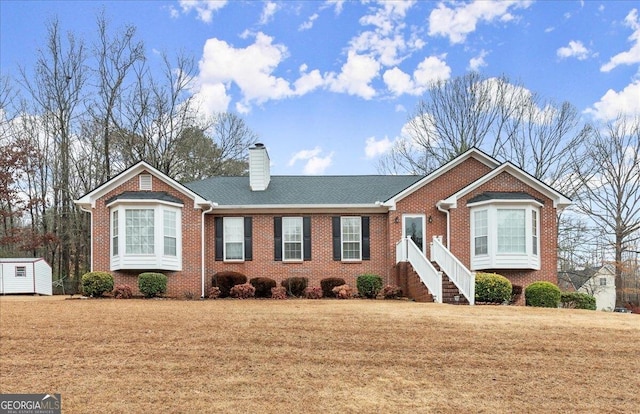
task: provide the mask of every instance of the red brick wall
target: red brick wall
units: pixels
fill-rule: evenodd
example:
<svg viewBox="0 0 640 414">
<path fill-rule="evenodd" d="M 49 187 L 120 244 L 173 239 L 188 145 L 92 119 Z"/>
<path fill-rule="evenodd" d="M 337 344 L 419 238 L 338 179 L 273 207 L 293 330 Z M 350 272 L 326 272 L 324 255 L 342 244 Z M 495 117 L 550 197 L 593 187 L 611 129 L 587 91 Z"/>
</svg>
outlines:
<svg viewBox="0 0 640 414">
<path fill-rule="evenodd" d="M 201 222 L 201 210 L 193 208 L 195 202 L 154 176 L 152 180 L 152 190 L 156 192 L 163 191 L 183 201 L 182 214 L 182 272 L 162 272 L 168 276 L 167 294 L 171 296 L 184 296 L 188 291 L 199 297 L 201 290 L 200 246 Z M 98 200 L 92 212 L 93 226 L 93 271 L 107 271 L 114 275 L 114 284 L 128 284 L 137 295 L 138 289 L 137 276 L 144 270 L 137 270 L 130 272 L 119 271 L 111 272 L 110 267 L 110 213 L 105 201 L 125 191 L 139 191 L 139 176 L 135 176 L 106 194 Z"/>
<path fill-rule="evenodd" d="M 502 269 L 482 271 L 498 273 L 508 278 L 513 284 L 525 287 L 534 281 L 549 281 L 557 285 L 557 225 L 556 210 L 553 205 L 553 201 L 539 192 L 509 174 L 504 172 L 458 200 L 458 207 L 450 210 L 452 238 L 450 249 L 467 267 L 470 263 L 470 210 L 467 206 L 468 200 L 484 192 L 525 192 L 544 202 L 540 210 L 539 224 L 540 230 L 540 270 L 506 270 Z"/>
<path fill-rule="evenodd" d="M 253 260 L 239 263 L 219 261 L 215 261 L 214 215 L 208 215 L 206 222 L 206 266 L 207 270 L 206 277 L 207 287 L 211 285 L 211 278 L 217 271 L 236 271 L 245 274 L 249 279 L 255 277 L 269 277 L 279 282 L 288 277 L 305 277 L 309 279 L 309 286 L 320 286 L 320 280 L 329 277 L 341 277 L 355 289 L 357 276 L 364 273 L 380 274 L 385 283 L 390 283 L 391 269 L 388 265 L 388 255 L 387 214 L 362 214 L 370 218 L 370 260 L 355 262 L 334 261 L 332 251 L 332 217 L 338 214 L 316 214 L 311 217 L 311 238 L 312 252 L 311 261 L 297 262 L 274 261 L 274 217 L 284 215 L 262 214 L 253 214 L 252 225 Z"/>
</svg>

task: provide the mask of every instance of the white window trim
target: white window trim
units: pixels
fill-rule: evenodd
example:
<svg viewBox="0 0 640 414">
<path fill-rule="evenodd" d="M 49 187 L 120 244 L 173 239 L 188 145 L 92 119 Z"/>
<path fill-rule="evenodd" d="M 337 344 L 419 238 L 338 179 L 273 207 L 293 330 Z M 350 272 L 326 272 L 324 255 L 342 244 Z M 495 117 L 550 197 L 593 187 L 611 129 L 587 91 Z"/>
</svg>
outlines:
<svg viewBox="0 0 640 414">
<path fill-rule="evenodd" d="M 182 205 L 175 203 L 159 200 L 128 200 L 117 200 L 108 205 L 110 221 L 110 244 L 109 248 L 110 256 L 110 270 L 159 270 L 182 271 Z M 154 210 L 154 254 L 132 254 L 126 252 L 126 210 Z M 176 255 L 164 255 L 164 214 L 165 210 L 174 211 L 176 216 Z M 113 239 L 114 235 L 113 222 L 113 211 L 118 211 L 118 255 L 113 255 Z"/>
<path fill-rule="evenodd" d="M 422 244 L 422 252 L 426 255 L 427 242 L 426 241 L 426 214 L 402 214 L 402 230 L 403 236 L 402 234 L 403 239 L 407 237 L 406 232 L 406 219 L 411 218 L 420 218 L 422 221 L 422 235 L 423 239 Z"/>
<path fill-rule="evenodd" d="M 281 221 L 282 229 L 282 261 L 291 263 L 292 262 L 302 262 L 304 259 L 304 224 L 303 217 L 282 217 L 282 223 Z M 300 228 L 300 242 L 285 241 L 285 221 L 295 220 L 299 222 Z M 295 243 L 300 245 L 300 258 L 286 258 L 286 253 L 285 244 L 288 243 Z"/>
<path fill-rule="evenodd" d="M 540 270 L 541 265 L 540 234 L 541 229 L 540 222 L 542 204 L 534 200 L 490 200 L 470 205 L 470 237 L 469 244 L 471 261 L 469 270 L 500 269 L 527 269 Z M 525 253 L 498 253 L 497 211 L 503 209 L 525 209 Z M 487 254 L 476 255 L 474 241 L 476 232 L 475 227 L 474 212 L 486 209 L 488 224 L 488 245 Z M 536 212 L 537 219 L 536 238 L 532 233 L 532 211 Z M 534 253 L 533 245 L 534 239 L 536 243 L 536 253 Z"/>
<path fill-rule="evenodd" d="M 151 174 L 140 174 L 139 177 L 139 190 L 144 191 L 152 191 L 153 186 L 152 185 L 153 180 Z"/>
<path fill-rule="evenodd" d="M 358 216 L 341 216 L 340 225 L 341 247 L 341 260 L 347 262 L 362 262 L 362 217 Z M 358 258 L 345 258 L 344 251 L 344 246 L 345 242 L 354 242 L 352 241 L 345 241 L 343 229 L 344 229 L 344 221 L 351 219 L 358 219 L 359 231 L 359 247 Z"/>
<path fill-rule="evenodd" d="M 223 217 L 223 262 L 245 262 L 245 253 L 244 230 L 244 217 Z M 241 243 L 241 251 L 242 255 L 241 258 L 233 258 L 231 259 L 227 258 L 227 247 L 228 237 L 226 232 L 226 228 L 225 223 L 229 220 L 236 220 L 240 221 L 242 230 L 240 239 Z"/>
<path fill-rule="evenodd" d="M 27 276 L 26 266 L 16 266 L 15 269 L 15 277 L 18 278 L 26 278 Z M 21 273 L 23 274 L 18 274 Z"/>
</svg>

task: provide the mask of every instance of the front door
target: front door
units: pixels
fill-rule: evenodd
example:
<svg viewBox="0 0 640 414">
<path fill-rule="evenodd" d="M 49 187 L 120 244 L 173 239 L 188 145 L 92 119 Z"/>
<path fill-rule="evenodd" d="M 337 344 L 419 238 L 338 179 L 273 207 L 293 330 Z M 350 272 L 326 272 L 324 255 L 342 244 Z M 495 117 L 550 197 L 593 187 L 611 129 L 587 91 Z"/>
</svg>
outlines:
<svg viewBox="0 0 640 414">
<path fill-rule="evenodd" d="M 425 215 L 410 215 L 406 214 L 408 215 L 403 215 L 403 238 L 410 237 L 419 249 L 426 255 L 426 247 L 424 239 L 424 235 L 426 234 L 425 225 Z"/>
</svg>

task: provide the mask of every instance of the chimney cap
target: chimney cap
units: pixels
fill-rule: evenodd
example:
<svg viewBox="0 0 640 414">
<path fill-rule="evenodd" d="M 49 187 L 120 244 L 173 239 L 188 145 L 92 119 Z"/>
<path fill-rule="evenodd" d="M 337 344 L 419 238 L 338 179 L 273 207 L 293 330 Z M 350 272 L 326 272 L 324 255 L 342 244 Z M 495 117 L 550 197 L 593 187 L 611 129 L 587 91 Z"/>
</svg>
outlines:
<svg viewBox="0 0 640 414">
<path fill-rule="evenodd" d="M 255 143 L 253 147 L 256 148 L 263 148 L 264 146 L 264 144 L 262 143 L 257 142 L 259 143 Z"/>
</svg>

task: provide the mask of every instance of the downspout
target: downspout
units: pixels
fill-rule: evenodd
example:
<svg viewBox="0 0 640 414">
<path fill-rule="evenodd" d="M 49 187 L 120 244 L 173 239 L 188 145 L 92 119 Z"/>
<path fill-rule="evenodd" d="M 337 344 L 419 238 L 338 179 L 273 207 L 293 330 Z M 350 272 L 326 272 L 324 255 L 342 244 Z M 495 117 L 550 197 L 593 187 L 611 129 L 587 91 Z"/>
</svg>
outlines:
<svg viewBox="0 0 640 414">
<path fill-rule="evenodd" d="M 94 265 L 93 260 L 94 255 L 93 240 L 93 217 L 92 210 L 90 209 L 85 209 L 82 205 L 78 204 L 79 208 L 84 212 L 86 212 L 90 214 L 90 269 L 89 269 L 92 273 Z"/>
<path fill-rule="evenodd" d="M 439 200 L 436 204 L 437 209 L 442 212 L 446 214 L 446 222 L 447 226 L 446 235 L 446 245 L 447 249 L 450 249 L 450 214 L 448 210 L 442 208 L 442 203 L 443 205 L 444 200 Z"/>
<path fill-rule="evenodd" d="M 210 202 L 208 210 L 203 210 L 201 218 L 201 298 L 204 299 L 205 297 L 205 215 L 213 210 L 217 203 Z"/>
</svg>

